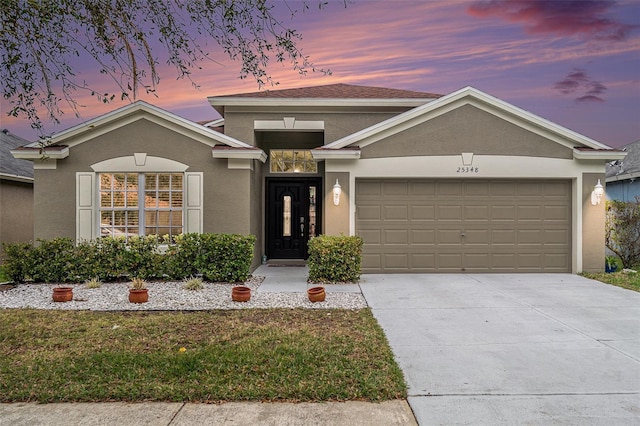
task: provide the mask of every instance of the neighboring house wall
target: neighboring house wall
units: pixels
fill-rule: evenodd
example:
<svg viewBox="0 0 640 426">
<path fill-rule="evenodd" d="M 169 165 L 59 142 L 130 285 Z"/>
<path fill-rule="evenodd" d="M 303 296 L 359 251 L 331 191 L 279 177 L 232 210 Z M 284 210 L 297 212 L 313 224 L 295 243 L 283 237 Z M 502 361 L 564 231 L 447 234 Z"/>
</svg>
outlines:
<svg viewBox="0 0 640 426">
<path fill-rule="evenodd" d="M 5 179 L 0 179 L 0 243 L 28 242 L 33 240 L 34 236 L 33 229 L 33 183 L 16 181 Z"/>
<path fill-rule="evenodd" d="M 636 201 L 636 197 L 640 197 L 640 177 L 635 179 L 627 179 L 619 181 L 608 181 L 606 185 L 606 193 L 607 199 L 630 202 L 628 201 Z"/>
</svg>

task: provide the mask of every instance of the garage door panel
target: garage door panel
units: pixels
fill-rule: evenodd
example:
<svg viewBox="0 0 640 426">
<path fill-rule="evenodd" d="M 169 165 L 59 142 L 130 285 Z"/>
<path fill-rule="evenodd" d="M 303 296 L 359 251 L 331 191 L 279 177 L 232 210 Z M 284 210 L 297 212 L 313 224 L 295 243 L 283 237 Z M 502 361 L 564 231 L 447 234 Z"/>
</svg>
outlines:
<svg viewBox="0 0 640 426">
<path fill-rule="evenodd" d="M 408 205 L 388 205 L 384 206 L 383 213 L 383 220 L 396 220 L 407 221 L 409 218 L 408 209 Z"/>
<path fill-rule="evenodd" d="M 409 244 L 409 232 L 406 230 L 385 230 L 383 236 L 383 244 L 396 244 L 405 245 Z"/>
<path fill-rule="evenodd" d="M 382 207 L 378 205 L 359 205 L 357 209 L 357 219 L 360 221 L 374 220 L 378 221 L 382 220 Z"/>
<path fill-rule="evenodd" d="M 439 205 L 436 210 L 437 212 L 437 221 L 461 221 L 463 217 L 462 211 L 463 211 L 462 207 L 458 205 Z"/>
<path fill-rule="evenodd" d="M 356 180 L 356 232 L 365 240 L 362 273 L 391 272 L 571 272 L 571 181 L 554 181 L 430 180 Z"/>
<path fill-rule="evenodd" d="M 436 216 L 436 211 L 434 205 L 413 205 L 409 208 L 411 208 L 411 219 L 414 221 L 420 221 L 422 220 L 427 221 L 431 221 L 435 220 Z"/>
</svg>

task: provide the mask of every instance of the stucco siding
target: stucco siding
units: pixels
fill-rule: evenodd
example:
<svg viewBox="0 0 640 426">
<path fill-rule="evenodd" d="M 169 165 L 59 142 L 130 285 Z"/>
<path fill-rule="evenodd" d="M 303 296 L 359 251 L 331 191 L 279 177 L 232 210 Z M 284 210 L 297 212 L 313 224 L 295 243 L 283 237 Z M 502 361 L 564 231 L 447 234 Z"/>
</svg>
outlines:
<svg viewBox="0 0 640 426">
<path fill-rule="evenodd" d="M 294 117 L 298 120 L 311 121 L 324 121 L 324 144 L 329 143 L 385 120 L 395 115 L 391 113 L 345 113 L 341 114 L 322 112 L 324 113 L 292 112 L 269 113 L 247 112 L 233 112 L 227 111 L 225 115 L 225 134 L 244 142 L 255 145 L 254 126 L 254 120 L 266 120 L 281 121 L 285 117 Z"/>
<path fill-rule="evenodd" d="M 145 153 L 149 156 L 159 157 L 173 160 L 188 165 L 187 172 L 204 172 L 204 187 L 203 232 L 226 232 L 249 233 L 249 170 L 229 170 L 226 159 L 212 159 L 211 147 L 147 120 L 142 119 L 72 147 L 68 158 L 57 161 L 56 170 L 36 170 L 36 202 L 35 235 L 40 238 L 67 237 L 74 238 L 76 229 L 75 200 L 75 172 L 92 172 L 91 164 L 118 157 L 131 156 L 135 153 Z"/>
<path fill-rule="evenodd" d="M 33 184 L 29 183 L 5 180 L 0 180 L 0 258 L 1 260 L 2 248 L 1 243 L 29 242 L 33 240 L 33 213 L 34 209 L 33 196 Z"/>
<path fill-rule="evenodd" d="M 470 151 L 476 155 L 507 155 L 572 159 L 572 150 L 557 143 L 502 119 L 471 105 L 465 105 L 459 108 L 395 134 L 385 139 L 368 145 L 362 149 L 361 158 L 375 158 L 432 155 L 454 155 Z"/>
<path fill-rule="evenodd" d="M 605 177 L 604 173 L 584 173 L 582 176 L 582 225 L 583 259 L 583 272 L 603 272 L 605 261 L 605 204 L 604 200 L 598 205 L 592 205 L 591 200 L 591 193 L 598 179 L 604 181 Z"/>
</svg>

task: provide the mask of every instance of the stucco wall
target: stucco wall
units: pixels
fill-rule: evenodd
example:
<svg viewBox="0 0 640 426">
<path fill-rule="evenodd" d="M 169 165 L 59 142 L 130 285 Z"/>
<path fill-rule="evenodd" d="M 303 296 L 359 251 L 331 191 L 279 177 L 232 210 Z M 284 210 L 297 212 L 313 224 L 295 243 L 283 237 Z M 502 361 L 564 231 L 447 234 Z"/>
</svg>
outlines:
<svg viewBox="0 0 640 426">
<path fill-rule="evenodd" d="M 238 112 L 226 111 L 225 116 L 225 134 L 235 138 L 246 143 L 255 144 L 254 127 L 254 120 L 275 120 L 280 121 L 285 117 L 294 117 L 298 120 L 311 121 L 324 121 L 324 144 L 326 144 L 363 129 L 391 117 L 395 115 L 391 113 L 352 113 L 348 112 L 341 114 L 323 112 L 321 113 L 314 113 L 295 111 L 273 113 L 259 112 Z"/>
<path fill-rule="evenodd" d="M 325 174 L 324 203 L 323 234 L 330 235 L 350 235 L 350 219 L 349 215 L 352 192 L 350 188 L 349 177 L 349 173 L 343 172 L 331 172 Z M 337 178 L 341 187 L 340 205 L 336 206 L 333 201 L 333 187 L 336 182 Z"/>
<path fill-rule="evenodd" d="M 2 243 L 28 242 L 33 240 L 34 235 L 33 230 L 33 184 L 2 179 L 0 182 L 0 261 L 2 258 Z"/>
<path fill-rule="evenodd" d="M 605 178 L 605 173 L 584 173 L 582 176 L 582 217 L 583 225 L 582 229 L 583 267 L 583 272 L 600 272 L 604 270 L 605 258 L 605 202 L 603 197 L 601 204 L 594 206 L 591 203 L 591 193 L 599 178 L 603 182 Z"/>
<path fill-rule="evenodd" d="M 572 150 L 513 124 L 471 105 L 465 105 L 461 107 L 367 146 L 362 149 L 361 158 L 374 158 L 431 155 L 454 155 L 470 151 L 476 155 L 510 155 L 572 159 Z"/>
<path fill-rule="evenodd" d="M 92 171 L 90 165 L 104 160 L 139 153 L 170 159 L 189 165 L 188 172 L 204 172 L 204 187 L 203 232 L 250 233 L 249 206 L 250 170 L 228 170 L 226 159 L 213 159 L 211 153 L 211 147 L 144 119 L 142 119 L 85 142 L 72 147 L 68 158 L 57 161 L 56 170 L 35 170 L 35 237 L 40 238 L 67 237 L 75 239 L 75 174 L 79 171 Z"/>
</svg>

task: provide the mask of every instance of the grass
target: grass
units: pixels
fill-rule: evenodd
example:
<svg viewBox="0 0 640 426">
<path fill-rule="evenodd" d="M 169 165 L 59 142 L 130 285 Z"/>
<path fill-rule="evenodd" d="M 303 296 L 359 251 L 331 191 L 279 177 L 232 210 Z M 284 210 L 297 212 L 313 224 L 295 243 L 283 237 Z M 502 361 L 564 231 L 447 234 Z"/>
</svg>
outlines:
<svg viewBox="0 0 640 426">
<path fill-rule="evenodd" d="M 582 276 L 620 287 L 640 292 L 640 273 L 636 272 L 622 272 L 608 273 L 583 273 Z"/>
<path fill-rule="evenodd" d="M 32 401 L 47 402 L 70 401 L 186 401 L 209 402 L 250 400 L 267 401 L 387 400 L 406 397 L 406 385 L 382 331 L 369 309 L 356 311 L 338 310 L 266 309 L 198 312 L 138 312 L 116 313 L 36 310 L 0 310 L 0 402 Z"/>
</svg>

